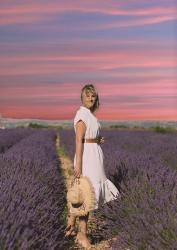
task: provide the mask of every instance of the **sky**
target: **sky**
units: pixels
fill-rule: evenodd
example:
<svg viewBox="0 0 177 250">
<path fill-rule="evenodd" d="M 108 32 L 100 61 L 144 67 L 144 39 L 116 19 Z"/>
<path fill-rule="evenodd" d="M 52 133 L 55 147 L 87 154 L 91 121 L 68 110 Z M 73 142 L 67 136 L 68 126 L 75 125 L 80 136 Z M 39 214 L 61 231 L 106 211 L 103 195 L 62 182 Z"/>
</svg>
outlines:
<svg viewBox="0 0 177 250">
<path fill-rule="evenodd" d="M 106 120 L 177 120 L 177 0 L 125 0 L 64 0 L 47 0 L 0 0 L 0 116 L 11 118 L 30 118 L 56 120 L 73 120 L 76 111 L 81 106 L 80 93 L 82 87 L 86 84 L 93 84 L 98 91 L 100 102 L 100 107 L 96 114 L 99 119 Z"/>
</svg>

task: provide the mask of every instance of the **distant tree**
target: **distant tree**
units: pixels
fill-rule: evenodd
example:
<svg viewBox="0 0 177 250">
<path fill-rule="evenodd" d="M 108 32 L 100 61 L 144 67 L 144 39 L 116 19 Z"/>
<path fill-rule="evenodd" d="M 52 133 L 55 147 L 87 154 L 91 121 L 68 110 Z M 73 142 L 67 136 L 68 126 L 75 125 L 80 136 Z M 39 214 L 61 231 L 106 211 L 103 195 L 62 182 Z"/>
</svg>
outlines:
<svg viewBox="0 0 177 250">
<path fill-rule="evenodd" d="M 175 128 L 171 127 L 167 127 L 155 126 L 157 127 L 153 127 L 154 131 L 160 133 L 170 133 L 177 132 L 177 130 Z"/>
</svg>

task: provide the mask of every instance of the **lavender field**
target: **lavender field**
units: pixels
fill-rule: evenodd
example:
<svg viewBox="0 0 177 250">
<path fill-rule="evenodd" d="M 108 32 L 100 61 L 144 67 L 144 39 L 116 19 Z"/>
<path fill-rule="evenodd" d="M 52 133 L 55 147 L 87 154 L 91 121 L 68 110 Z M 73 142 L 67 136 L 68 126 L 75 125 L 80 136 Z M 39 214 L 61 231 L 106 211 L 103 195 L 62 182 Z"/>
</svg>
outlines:
<svg viewBox="0 0 177 250">
<path fill-rule="evenodd" d="M 103 130 L 101 135 L 105 137 L 105 143 L 101 145 L 104 155 L 104 161 L 107 177 L 117 186 L 121 193 L 121 199 L 108 203 L 100 208 L 97 213 L 97 222 L 99 230 L 95 236 L 109 239 L 114 237 L 116 240 L 112 242 L 112 249 L 119 249 L 120 245 L 122 249 L 141 250 L 147 249 L 170 250 L 177 249 L 177 157 L 177 133 L 159 133 L 151 131 Z M 74 155 L 75 139 L 73 130 L 61 130 L 60 135 L 62 146 L 69 156 L 73 161 Z"/>
<path fill-rule="evenodd" d="M 65 226 L 64 213 L 66 206 L 66 193 L 64 179 L 61 173 L 60 164 L 56 150 L 56 138 L 57 134 L 54 130 L 44 129 L 9 129 L 0 131 L 0 219 L 0 249 L 4 250 L 9 249 L 15 250 L 36 249 L 68 249 L 68 240 L 64 239 L 64 230 Z"/>
<path fill-rule="evenodd" d="M 6 151 L 9 148 L 22 139 L 26 136 L 32 134 L 33 132 L 33 130 L 31 129 L 17 128 L 15 128 L 10 129 L 0 130 L 0 153 L 2 153 Z"/>
</svg>

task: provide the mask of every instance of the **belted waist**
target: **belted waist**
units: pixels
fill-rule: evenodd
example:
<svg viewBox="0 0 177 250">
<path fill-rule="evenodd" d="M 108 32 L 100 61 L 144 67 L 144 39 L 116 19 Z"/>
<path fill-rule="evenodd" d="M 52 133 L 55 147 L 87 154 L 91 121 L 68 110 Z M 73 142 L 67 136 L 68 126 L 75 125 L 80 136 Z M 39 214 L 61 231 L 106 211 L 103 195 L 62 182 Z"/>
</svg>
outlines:
<svg viewBox="0 0 177 250">
<path fill-rule="evenodd" d="M 96 137 L 98 138 L 90 138 L 86 139 L 84 138 L 82 139 L 82 143 L 99 143 L 100 141 L 100 137 Z"/>
</svg>

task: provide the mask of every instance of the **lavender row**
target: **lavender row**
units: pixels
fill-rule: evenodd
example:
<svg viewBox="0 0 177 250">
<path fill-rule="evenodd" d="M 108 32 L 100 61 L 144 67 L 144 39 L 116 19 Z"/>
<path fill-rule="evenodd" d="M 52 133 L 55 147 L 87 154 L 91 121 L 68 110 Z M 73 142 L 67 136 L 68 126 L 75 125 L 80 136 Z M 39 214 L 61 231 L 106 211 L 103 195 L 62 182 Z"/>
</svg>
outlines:
<svg viewBox="0 0 177 250">
<path fill-rule="evenodd" d="M 121 243 L 122 246 L 132 249 L 175 249 L 174 246 L 177 245 L 177 226 L 176 217 L 177 213 L 176 209 L 177 199 L 177 171 L 164 165 L 160 160 L 152 156 L 143 154 L 139 155 L 132 154 L 128 154 L 122 151 L 121 157 L 119 162 L 116 166 L 112 180 L 119 188 L 121 192 L 121 201 L 120 199 L 105 206 L 100 210 L 101 214 L 106 220 L 106 226 L 102 232 L 102 235 L 112 235 L 113 231 L 117 236 L 117 240 L 114 244 L 114 250 Z"/>
<path fill-rule="evenodd" d="M 121 198 L 102 207 L 97 215 L 99 225 L 101 220 L 103 226 L 99 233 L 103 237 L 112 237 L 112 235 L 117 235 L 117 239 L 112 246 L 116 250 L 120 245 L 126 248 L 135 249 L 174 249 L 177 244 L 177 223 L 176 218 L 177 212 L 176 208 L 177 200 L 177 158 L 176 154 L 177 144 L 177 134 L 160 134 L 150 131 L 116 131 L 103 130 L 102 134 L 105 138 L 105 143 L 102 147 L 104 154 L 104 158 L 105 168 L 107 175 L 119 189 L 121 193 Z M 74 135 L 73 131 L 68 132 L 61 131 L 60 135 L 67 148 L 67 141 L 70 149 L 68 152 L 73 159 L 74 149 L 71 149 L 71 144 L 74 148 Z"/>
<path fill-rule="evenodd" d="M 122 150 L 126 152 L 138 154 L 149 154 L 154 156 L 152 157 L 160 158 L 164 163 L 164 164 L 169 166 L 177 170 L 177 134 L 161 134 L 151 131 L 136 131 L 102 130 L 101 135 L 105 137 L 105 143 L 101 145 L 105 158 L 105 168 L 108 175 L 114 172 L 115 167 L 120 158 L 120 153 Z M 63 146 L 66 150 L 70 158 L 74 160 L 75 146 L 75 137 L 74 130 L 60 130 L 60 136 L 61 142 Z M 113 162 L 109 164 L 111 158 Z"/>
<path fill-rule="evenodd" d="M 55 150 L 54 143 L 56 139 L 56 134 L 57 133 L 52 130 L 48 130 L 40 129 L 42 130 L 37 130 L 29 137 L 24 138 L 20 141 L 7 150 L 4 155 L 9 159 L 16 161 L 39 163 L 42 167 L 43 163 L 44 165 L 48 165 L 50 168 L 50 163 L 53 167 L 53 163 L 57 164 L 58 158 L 57 160 L 56 154 L 54 154 Z"/>
<path fill-rule="evenodd" d="M 103 149 L 105 157 L 105 162 L 106 172 L 113 182 L 117 185 L 121 192 L 122 198 L 104 207 L 101 211 L 102 216 L 107 219 L 107 226 L 103 232 L 104 236 L 107 228 L 107 236 L 114 232 L 118 234 L 117 239 L 113 246 L 115 250 L 119 244 L 127 248 L 134 249 L 174 249 L 177 244 L 177 225 L 176 220 L 177 186 L 177 173 L 175 169 L 177 166 L 177 157 L 175 153 L 177 148 L 177 135 L 165 134 L 159 134 L 149 131 L 123 131 L 119 132 L 113 131 L 103 131 L 104 136 L 112 142 L 103 145 Z"/>
<path fill-rule="evenodd" d="M 72 160 L 74 159 L 75 147 L 75 135 L 74 130 L 68 129 L 61 129 L 59 133 L 61 144 L 64 149 L 66 154 L 68 154 L 68 155 Z"/>
<path fill-rule="evenodd" d="M 26 137 L 27 136 L 31 135 L 34 131 L 33 129 L 17 128 L 12 128 L 10 129 L 0 129 L 0 153 L 3 153 L 13 145 L 21 140 L 21 139 Z"/>
<path fill-rule="evenodd" d="M 139 155 L 151 155 L 151 157 L 159 158 L 164 164 L 169 166 L 177 170 L 177 133 L 173 134 L 161 134 L 151 131 L 126 131 L 106 130 L 102 130 L 102 134 L 105 138 L 106 142 L 102 146 L 103 151 L 105 156 L 105 167 L 108 174 L 113 171 L 112 168 L 115 169 L 114 167 L 117 163 L 120 158 L 120 152 L 122 151 Z M 110 158 L 115 160 L 110 165 L 109 162 Z"/>
<path fill-rule="evenodd" d="M 23 139 L 18 143 L 10 148 L 6 153 L 0 156 L 0 209 L 1 213 L 0 218 L 0 249 L 7 249 L 68 249 L 68 241 L 64 237 L 64 231 L 65 223 L 63 218 L 63 214 L 66 204 L 66 193 L 64 180 L 61 174 L 60 165 L 56 151 L 55 143 L 56 133 L 51 130 L 43 130 L 35 133 L 30 136 Z"/>
</svg>

